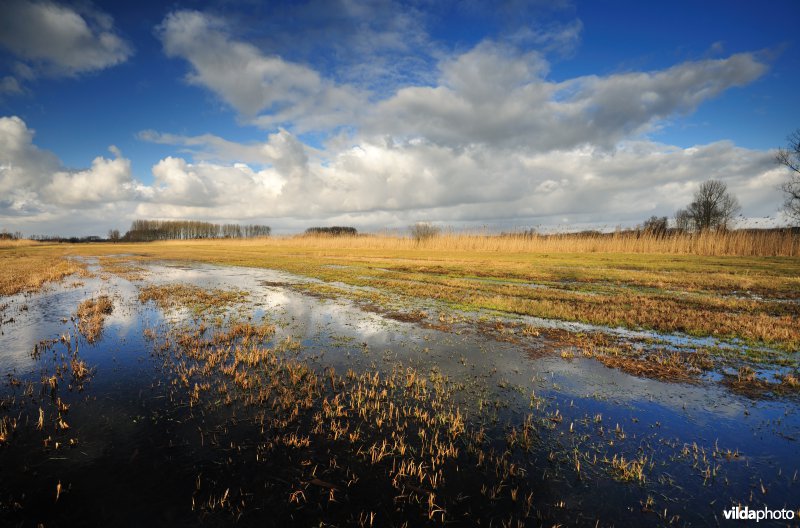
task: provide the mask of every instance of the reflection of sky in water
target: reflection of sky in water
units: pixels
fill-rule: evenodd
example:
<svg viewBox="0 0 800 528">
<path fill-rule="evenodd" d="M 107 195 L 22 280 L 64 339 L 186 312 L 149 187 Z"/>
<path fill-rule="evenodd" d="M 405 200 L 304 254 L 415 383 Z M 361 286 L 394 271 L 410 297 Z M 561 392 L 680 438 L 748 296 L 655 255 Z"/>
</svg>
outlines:
<svg viewBox="0 0 800 528">
<path fill-rule="evenodd" d="M 491 395 L 508 405 L 501 413 L 503 420 L 520 420 L 528 411 L 532 390 L 565 416 L 565 423 L 601 413 L 608 428 L 619 422 L 633 439 L 626 447 L 652 437 L 672 439 L 680 444 L 695 442 L 739 450 L 748 456 L 748 467 L 734 467 L 745 481 L 755 475 L 768 481 L 772 476 L 755 471 L 781 465 L 791 474 L 800 462 L 796 443 L 786 438 L 800 439 L 800 422 L 796 400 L 754 401 L 732 394 L 717 384 L 675 384 L 635 377 L 582 357 L 567 362 L 556 355 L 533 359 L 520 346 L 496 341 L 473 332 L 442 333 L 359 310 L 352 302 L 343 299 L 323 300 L 269 283 L 296 282 L 307 280 L 272 270 L 201 265 L 189 266 L 158 263 L 147 265 L 146 284 L 189 283 L 203 287 L 244 290 L 250 295 L 245 306 L 232 307 L 229 312 L 274 321 L 278 328 L 274 341 L 291 336 L 304 342 L 302 354 L 319 367 L 333 366 L 340 372 L 369 368 L 384 371 L 411 365 L 425 373 L 434 367 L 452 379 L 464 383 L 468 390 L 457 397 L 470 407 L 480 395 Z M 113 276 L 105 281 L 98 278 L 79 279 L 83 286 L 52 286 L 38 294 L 8 298 L 3 319 L 14 317 L 15 322 L 4 324 L 0 338 L 0 375 L 14 371 L 18 377 L 37 368 L 29 353 L 37 342 L 76 330 L 68 319 L 84 299 L 106 293 L 114 299 L 114 311 L 106 318 L 104 339 L 92 346 L 81 339 L 81 357 L 96 370 L 90 387 L 99 402 L 93 407 L 105 425 L 88 421 L 84 427 L 100 430 L 113 424 L 115 435 L 132 428 L 141 396 L 160 375 L 150 357 L 150 345 L 143 337 L 143 330 L 164 324 L 164 315 L 150 303 L 143 307 L 138 301 L 138 286 Z M 187 310 L 170 310 L 165 318 L 170 321 L 190 322 L 194 316 Z M 98 433 L 87 449 L 102 453 L 103 435 Z M 28 311 L 18 310 L 26 303 Z"/>
</svg>

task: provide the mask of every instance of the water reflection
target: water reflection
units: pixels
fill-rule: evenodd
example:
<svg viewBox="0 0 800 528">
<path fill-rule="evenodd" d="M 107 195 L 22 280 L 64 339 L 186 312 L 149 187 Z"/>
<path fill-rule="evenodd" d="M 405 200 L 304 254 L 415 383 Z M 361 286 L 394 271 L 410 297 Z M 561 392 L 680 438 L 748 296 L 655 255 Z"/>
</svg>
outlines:
<svg viewBox="0 0 800 528">
<path fill-rule="evenodd" d="M 793 475 L 800 463 L 795 441 L 800 438 L 800 419 L 796 400 L 754 401 L 732 394 L 715 383 L 677 384 L 636 377 L 583 357 L 567 361 L 554 354 L 535 358 L 515 343 L 502 342 L 477 332 L 445 332 L 363 311 L 347 299 L 321 300 L 279 285 L 307 280 L 281 272 L 257 269 L 159 263 L 147 264 L 145 284 L 189 283 L 208 289 L 233 289 L 248 292 L 247 302 L 227 308 L 227 314 L 243 320 L 269 320 L 277 326 L 273 344 L 290 336 L 304 344 L 299 354 L 320 371 L 327 367 L 386 373 L 411 366 L 421 372 L 438 372 L 462 386 L 455 399 L 473 416 L 482 418 L 497 442 L 502 442 L 508 426 L 518 426 L 530 412 L 556 416 L 550 428 L 539 431 L 539 442 L 528 463 L 548 475 L 542 502 L 558 496 L 573 502 L 563 519 L 576 522 L 576 511 L 594 508 L 594 513 L 611 522 L 625 514 L 632 523 L 649 524 L 655 519 L 630 513 L 641 509 L 639 502 L 652 492 L 671 497 L 669 508 L 688 522 L 703 522 L 719 514 L 720 507 L 708 508 L 708 503 L 746 502 L 756 481 L 771 491 L 756 500 L 774 507 L 797 507 Z M 66 355 L 66 344 L 56 342 L 51 353 L 36 360 L 31 353 L 37 342 L 67 336 L 94 372 L 83 390 L 60 390 L 60 396 L 69 407 L 69 429 L 60 431 L 62 441 L 76 440 L 76 448 L 41 448 L 43 432 L 21 427 L 11 443 L 0 448 L 2 472 L 0 515 L 14 521 L 83 521 L 79 512 L 89 503 L 100 512 L 90 518 L 106 522 L 121 519 L 88 490 L 107 485 L 118 513 L 136 508 L 129 495 L 152 500 L 133 519 L 178 522 L 194 518 L 181 491 L 197 477 L 196 464 L 218 464 L 217 456 L 195 430 L 197 418 L 188 407 L 170 402 L 169 380 L 145 330 L 193 324 L 197 314 L 188 309 L 162 310 L 138 300 L 139 285 L 115 276 L 104 278 L 82 278 L 77 286 L 70 279 L 41 293 L 7 298 L 4 319 L 12 315 L 15 321 L 3 324 L 0 339 L 0 372 L 5 378 L 32 383 L 34 396 L 42 391 L 41 382 Z M 599 469 L 583 469 L 610 491 L 599 495 L 567 468 L 546 460 L 549 453 L 568 453 L 572 450 L 598 453 L 600 458 L 623 454 L 629 458 L 643 452 L 658 459 L 652 473 L 680 481 L 654 479 L 647 488 L 617 483 Z M 81 300 L 106 294 L 113 298 L 114 311 L 106 318 L 103 339 L 92 346 L 77 334 L 72 317 Z M 25 403 L 25 385 L 7 383 L 2 390 L 7 409 L 34 417 L 39 404 Z M 693 452 L 684 446 L 698 444 L 720 473 L 717 480 L 699 475 Z M 56 481 L 74 485 L 62 501 L 73 506 L 56 509 L 52 505 Z M 737 454 L 729 459 L 713 459 L 716 448 Z M 221 417 L 203 416 L 199 421 L 218 427 Z M 153 470 L 164 475 L 163 487 L 152 483 Z M 138 487 L 133 492 L 122 484 L 125 480 Z M 25 506 L 20 512 L 12 507 L 14 500 Z M 162 489 L 175 482 L 174 493 Z"/>
</svg>

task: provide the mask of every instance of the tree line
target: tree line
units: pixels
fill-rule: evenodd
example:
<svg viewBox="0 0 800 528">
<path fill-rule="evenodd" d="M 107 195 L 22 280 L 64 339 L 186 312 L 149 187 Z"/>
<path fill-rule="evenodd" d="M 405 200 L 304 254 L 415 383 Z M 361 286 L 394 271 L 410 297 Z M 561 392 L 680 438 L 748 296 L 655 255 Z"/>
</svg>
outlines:
<svg viewBox="0 0 800 528">
<path fill-rule="evenodd" d="M 311 227 L 305 230 L 305 234 L 309 235 L 348 236 L 356 236 L 357 232 L 356 228 L 344 226 L 334 226 L 330 227 Z"/>
<path fill-rule="evenodd" d="M 140 219 L 133 221 L 129 230 L 121 238 L 126 241 L 144 241 L 167 240 L 238 238 L 246 238 L 265 237 L 270 235 L 271 227 L 262 225 L 217 224 L 208 222 L 187 220 L 146 220 Z M 116 238 L 110 235 L 111 240 Z"/>
</svg>

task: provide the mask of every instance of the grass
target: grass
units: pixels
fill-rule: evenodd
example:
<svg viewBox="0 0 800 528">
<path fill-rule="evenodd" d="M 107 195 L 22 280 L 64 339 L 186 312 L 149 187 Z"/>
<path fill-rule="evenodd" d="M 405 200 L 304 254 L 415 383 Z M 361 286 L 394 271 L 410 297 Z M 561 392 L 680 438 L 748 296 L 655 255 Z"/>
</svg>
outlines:
<svg viewBox="0 0 800 528">
<path fill-rule="evenodd" d="M 396 366 L 390 372 L 317 370 L 307 361 L 298 357 L 299 343 L 289 339 L 269 343 L 275 330 L 270 324 L 236 323 L 227 328 L 215 327 L 174 328 L 167 334 L 150 333 L 154 349 L 172 375 L 173 398 L 206 415 L 220 408 L 236 408 L 237 421 L 247 420 L 259 426 L 254 463 L 284 483 L 284 503 L 299 515 L 319 515 L 318 507 L 331 512 L 348 504 L 364 518 L 383 524 L 398 520 L 419 524 L 467 521 L 483 509 L 498 508 L 510 517 L 520 521 L 532 515 L 531 494 L 526 491 L 524 475 L 510 460 L 509 452 L 490 449 L 482 432 L 469 427 L 464 412 L 452 402 L 453 386 L 444 376 Z M 226 510 L 237 516 L 247 495 L 230 487 L 205 489 L 199 483 L 193 505 L 205 515 Z M 531 445 L 534 426 L 529 420 L 521 431 L 515 445 Z M 230 449 L 251 449 L 252 438 L 239 443 L 231 439 Z M 217 433 L 201 431 L 202 442 L 215 442 Z M 286 461 L 309 460 L 298 468 Z M 527 503 L 517 500 L 517 495 L 530 497 Z M 467 503 L 460 498 L 469 494 L 475 497 Z"/>
<path fill-rule="evenodd" d="M 78 262 L 64 258 L 68 248 L 59 246 L 41 244 L 29 241 L 3 241 L 0 245 L 0 296 L 13 295 L 19 293 L 37 291 L 47 283 L 54 282 L 74 273 L 82 272 L 85 268 Z"/>
<path fill-rule="evenodd" d="M 118 257 L 100 257 L 99 262 L 102 271 L 105 273 L 113 274 L 130 281 L 139 281 L 144 279 L 145 273 L 144 269 Z"/>
<path fill-rule="evenodd" d="M 89 343 L 93 343 L 98 340 L 102 333 L 105 317 L 113 311 L 113 304 L 111 300 L 108 296 L 103 295 L 96 299 L 92 298 L 84 301 L 79 305 L 76 314 L 78 318 L 78 328 L 80 333 L 84 335 Z"/>
<path fill-rule="evenodd" d="M 612 417 L 584 416 L 531 394 L 531 414 L 505 429 L 497 425 L 486 434 L 483 427 L 494 422 L 493 413 L 474 415 L 454 397 L 459 389 L 436 369 L 429 372 L 397 364 L 378 371 L 374 364 L 360 372 L 322 367 L 304 355 L 300 343 L 290 338 L 278 340 L 272 323 L 199 318 L 184 326 L 144 331 L 164 369 L 169 401 L 185 421 L 201 453 L 215 449 L 221 456 L 197 468 L 197 484 L 184 497 L 202 521 L 233 520 L 256 511 L 268 511 L 277 520 L 309 525 L 321 523 L 374 525 L 471 524 L 482 518 L 506 525 L 544 524 L 565 502 L 547 507 L 550 478 L 590 482 L 601 469 L 630 488 L 657 485 L 664 468 L 642 444 L 635 428 L 626 432 Z M 626 313 L 619 305 L 672 300 L 678 308 L 690 307 L 701 313 L 783 315 L 796 319 L 790 304 L 775 299 L 786 298 L 795 264 L 791 259 L 764 260 L 751 257 L 676 257 L 659 267 L 651 255 L 572 255 L 498 254 L 494 260 L 472 252 L 401 251 L 309 248 L 299 249 L 280 240 L 259 244 L 225 243 L 141 244 L 126 247 L 146 258 L 178 258 L 228 264 L 274 267 L 355 286 L 377 286 L 383 293 L 352 289 L 362 302 L 379 303 L 398 297 L 435 298 L 456 304 L 449 296 L 490 294 L 498 306 L 505 298 L 547 299 L 577 311 L 586 309 L 578 300 L 598 298 L 599 310 L 607 303 L 610 313 Z M 32 354 L 53 351 L 42 363 L 57 368 L 50 378 L 42 374 L 38 419 L 19 419 L 20 425 L 36 426 L 46 449 L 77 445 L 80 421 L 59 398 L 59 387 L 79 387 L 94 374 L 68 338 L 61 336 L 68 353 L 57 352 L 55 342 L 42 342 Z M 660 351 L 611 351 L 615 343 L 602 343 L 575 333 L 562 340 L 612 366 L 640 375 L 688 381 L 707 368 L 705 355 Z M 208 289 L 182 283 L 140 287 L 140 302 L 153 302 L 164 310 L 186 307 L 201 315 L 211 315 L 244 299 L 244 292 Z M 763 285 L 765 300 L 735 298 L 703 269 L 747 278 Z M 554 331 L 522 323 L 486 321 L 484 330 L 512 339 L 556 335 Z M 78 309 L 79 324 L 102 328 L 102 316 L 112 310 L 110 298 L 87 299 Z M 16 419 L 10 413 L 0 421 L 0 446 L 19 434 Z M 388 313 L 396 319 L 420 323 L 437 315 L 417 310 Z M 714 480 L 718 465 L 695 449 L 694 458 L 702 457 L 703 479 Z M 671 287 L 638 284 L 639 272 L 664 277 Z M 757 379 L 754 369 L 743 366 L 736 377 L 737 383 L 752 385 Z M 348 290 L 324 283 L 316 292 L 321 295 L 346 295 Z M 463 324 L 461 315 L 439 313 L 441 324 Z M 104 250 L 99 246 L 65 246 L 67 250 L 87 254 Z M 799 386 L 797 370 L 781 376 L 781 385 Z M 192 445 L 188 435 L 175 445 L 188 450 Z M 562 355 L 571 361 L 579 355 L 570 349 Z M 695 290 L 680 294 L 682 286 L 691 282 Z M 538 273 L 549 275 L 549 280 L 530 280 Z M 70 386 L 63 382 L 65 373 L 73 374 Z M 648 495 L 647 510 L 655 510 L 652 497 Z M 228 418 L 215 426 L 214 415 Z M 612 452 L 599 452 L 601 442 Z M 58 479 L 56 498 L 63 492 Z M 638 291 L 639 298 L 621 292 Z"/>
<path fill-rule="evenodd" d="M 600 325 L 741 339 L 753 343 L 764 343 L 787 350 L 800 349 L 800 264 L 797 235 L 776 232 L 758 233 L 733 232 L 682 237 L 574 236 L 531 237 L 443 236 L 417 243 L 409 239 L 388 237 L 296 237 L 249 241 L 179 241 L 143 244 L 89 245 L 62 246 L 58 250 L 86 256 L 125 252 L 144 259 L 172 259 L 278 269 L 348 286 L 377 288 L 379 292 L 349 292 L 329 284 L 304 288 L 328 288 L 328 295 L 359 296 L 381 306 L 388 299 L 434 299 L 464 310 L 480 309 Z"/>
<path fill-rule="evenodd" d="M 623 253 L 684 254 L 711 256 L 800 256 L 800 236 L 786 231 L 729 231 L 725 232 L 705 232 L 697 234 L 676 234 L 665 236 L 624 232 L 605 234 L 595 233 L 540 235 L 496 236 L 477 234 L 449 234 L 418 239 L 392 236 L 329 237 L 323 236 L 304 236 L 285 239 L 281 243 L 295 247 L 366 249 L 378 249 L 386 251 L 417 249 L 439 251 L 515 252 L 538 253 Z"/>
<path fill-rule="evenodd" d="M 240 302 L 246 296 L 245 292 L 216 289 L 207 290 L 194 285 L 182 284 L 168 284 L 166 285 L 154 285 L 146 286 L 140 289 L 139 300 L 143 302 L 154 301 L 160 308 L 165 309 L 180 307 L 188 308 L 198 314 L 222 309 L 233 303 Z"/>
</svg>

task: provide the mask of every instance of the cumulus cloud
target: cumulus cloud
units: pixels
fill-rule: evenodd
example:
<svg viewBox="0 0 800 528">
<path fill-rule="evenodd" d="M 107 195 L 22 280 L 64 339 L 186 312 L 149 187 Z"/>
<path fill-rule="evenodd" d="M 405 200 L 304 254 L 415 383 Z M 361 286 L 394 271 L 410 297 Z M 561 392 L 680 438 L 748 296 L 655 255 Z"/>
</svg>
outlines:
<svg viewBox="0 0 800 528">
<path fill-rule="evenodd" d="M 42 189 L 42 196 L 49 203 L 67 206 L 72 206 L 92 204 L 132 199 L 136 185 L 131 178 L 131 167 L 130 160 L 120 157 L 117 151 L 115 160 L 99 157 L 94 159 L 89 169 L 76 171 L 59 171 L 53 174 L 50 182 Z"/>
<path fill-rule="evenodd" d="M 7 0 L 0 4 L 0 45 L 14 53 L 22 62 L 17 68 L 17 76 L 24 78 L 39 74 L 58 76 L 70 76 L 103 69 L 126 61 L 132 53 L 132 47 L 115 31 L 112 18 L 102 12 L 87 9 L 82 11 L 50 1 Z"/>
<path fill-rule="evenodd" d="M 12 115 L 12 117 L 0 117 L 0 213 L 18 215 L 40 210 L 40 204 L 35 190 L 46 183 L 48 176 L 58 169 L 60 165 L 59 160 L 52 153 L 38 149 L 33 143 L 33 131 L 28 128 L 22 119 Z"/>
<path fill-rule="evenodd" d="M 240 120 L 269 130 L 263 140 L 241 143 L 210 133 L 189 136 L 146 130 L 138 134 L 140 140 L 178 147 L 152 167 L 152 183 L 145 185 L 132 178 L 130 162 L 113 149 L 113 158 L 97 157 L 86 170 L 66 170 L 55 156 L 34 146 L 32 131 L 18 117 L 0 119 L 0 215 L 53 220 L 62 211 L 80 211 L 80 215 L 119 214 L 158 218 L 192 218 L 217 221 L 255 221 L 289 229 L 305 228 L 309 222 L 333 222 L 368 229 L 405 226 L 419 220 L 456 224 L 553 225 L 568 219 L 570 225 L 636 223 L 651 215 L 669 215 L 687 204 L 700 183 L 710 178 L 722 179 L 738 197 L 747 216 L 770 216 L 781 202 L 775 187 L 784 174 L 774 166 L 771 152 L 741 148 L 726 140 L 684 149 L 648 140 L 645 134 L 676 115 L 686 114 L 728 89 L 750 83 L 764 74 L 768 66 L 753 53 L 681 63 L 659 71 L 629 72 L 555 80 L 549 77 L 552 52 L 569 53 L 580 39 L 581 21 L 535 29 L 520 29 L 503 39 L 486 39 L 463 53 L 429 53 L 401 87 L 372 91 L 368 84 L 328 71 L 325 76 L 308 64 L 264 51 L 270 46 L 249 44 L 231 21 L 195 11 L 181 10 L 168 14 L 156 31 L 167 55 L 188 62 L 187 82 L 208 89 L 237 112 Z M 404 34 L 424 42 L 428 35 L 413 28 L 413 15 L 388 32 L 377 31 L 389 22 L 379 21 L 360 35 L 382 35 L 374 46 L 405 56 Z M 349 20 L 366 20 L 374 7 L 344 1 L 344 16 Z M 303 142 L 307 131 L 317 132 L 314 148 Z M 372 77 L 375 72 L 354 69 L 352 75 Z"/>
<path fill-rule="evenodd" d="M 458 224 L 481 222 L 496 224 L 556 224 L 566 217 L 572 222 L 636 223 L 653 214 L 671 216 L 675 210 L 686 205 L 701 182 L 711 177 L 726 181 L 750 215 L 770 215 L 779 201 L 775 187 L 783 173 L 774 166 L 771 153 L 741 148 L 726 141 L 684 149 L 644 140 L 623 141 L 613 151 L 591 145 L 537 153 L 523 148 L 499 149 L 483 144 L 453 147 L 416 139 L 402 142 L 380 137 L 360 138 L 355 144 L 308 158 L 298 140 L 284 130 L 264 142 L 277 152 L 273 159 L 283 160 L 260 170 L 241 163 L 188 162 L 180 158 L 166 158 L 153 168 L 157 183 L 150 201 L 139 206 L 140 215 L 223 219 L 227 220 L 278 219 L 285 226 L 327 219 L 366 228 L 401 227 L 419 219 Z"/>
<path fill-rule="evenodd" d="M 63 167 L 61 161 L 52 153 L 38 148 L 33 141 L 34 133 L 20 117 L 0 117 L 0 216 L 33 217 L 40 215 L 51 215 L 68 210 L 105 207 L 109 204 L 136 198 L 142 190 L 141 185 L 132 178 L 130 161 L 122 157 L 115 147 L 111 148 L 116 158 L 95 157 L 90 168 L 83 170 L 69 170 Z"/>
<path fill-rule="evenodd" d="M 285 166 L 287 162 L 292 162 L 296 159 L 306 160 L 309 152 L 315 154 L 319 154 L 318 150 L 304 145 L 295 137 L 284 129 L 279 129 L 278 133 L 270 134 L 266 142 L 255 142 L 244 144 L 227 140 L 213 134 L 205 134 L 197 136 L 186 136 L 159 132 L 152 130 L 145 130 L 138 133 L 137 137 L 141 140 L 159 144 L 181 146 L 183 150 L 191 154 L 194 159 L 204 161 L 235 161 L 260 165 L 268 165 Z"/>
<path fill-rule="evenodd" d="M 660 71 L 623 73 L 606 76 L 588 76 L 557 82 L 547 80 L 548 63 L 538 52 L 515 53 L 507 47 L 490 42 L 483 42 L 470 51 L 454 59 L 443 62 L 439 84 L 434 87 L 408 87 L 376 106 L 366 124 L 366 130 L 377 133 L 387 133 L 407 137 L 422 137 L 434 142 L 451 146 L 479 143 L 501 147 L 524 147 L 539 152 L 572 148 L 585 144 L 610 148 L 623 139 L 645 132 L 662 120 L 676 114 L 689 113 L 703 102 L 734 86 L 742 86 L 760 77 L 768 68 L 752 54 L 739 54 L 723 59 L 688 62 Z"/>
<path fill-rule="evenodd" d="M 191 83 L 206 87 L 235 109 L 247 120 L 264 127 L 290 123 L 299 130 L 320 129 L 350 123 L 359 105 L 360 96 L 355 89 L 328 81 L 311 68 L 284 60 L 278 56 L 264 55 L 256 46 L 230 38 L 228 27 L 222 20 L 201 12 L 184 10 L 170 13 L 159 27 L 159 33 L 166 55 L 186 59 L 192 68 L 186 79 Z"/>
</svg>

